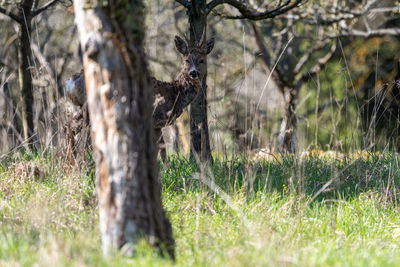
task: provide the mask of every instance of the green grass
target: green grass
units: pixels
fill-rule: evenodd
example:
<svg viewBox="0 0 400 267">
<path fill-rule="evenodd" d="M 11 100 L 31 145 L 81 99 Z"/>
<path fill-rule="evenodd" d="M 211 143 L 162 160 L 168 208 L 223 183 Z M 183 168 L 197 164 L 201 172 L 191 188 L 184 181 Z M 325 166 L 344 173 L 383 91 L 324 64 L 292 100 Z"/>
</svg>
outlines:
<svg viewBox="0 0 400 267">
<path fill-rule="evenodd" d="M 242 158 L 227 160 L 216 159 L 210 169 L 201 171 L 193 162 L 181 157 L 170 157 L 168 165 L 160 165 L 160 174 L 163 187 L 163 202 L 173 226 L 176 245 L 176 266 L 388 266 L 400 266 L 400 219 L 398 194 L 400 186 L 400 173 L 397 155 L 386 154 L 362 160 L 350 158 L 339 160 L 285 156 L 279 161 L 255 163 Z M 92 166 L 79 171 L 51 158 L 17 156 L 0 162 L 0 266 L 124 266 L 128 265 L 157 266 L 174 265 L 170 261 L 159 258 L 144 242 L 138 245 L 136 256 L 130 259 L 117 254 L 109 258 L 102 257 L 98 220 L 98 215 Z"/>
</svg>

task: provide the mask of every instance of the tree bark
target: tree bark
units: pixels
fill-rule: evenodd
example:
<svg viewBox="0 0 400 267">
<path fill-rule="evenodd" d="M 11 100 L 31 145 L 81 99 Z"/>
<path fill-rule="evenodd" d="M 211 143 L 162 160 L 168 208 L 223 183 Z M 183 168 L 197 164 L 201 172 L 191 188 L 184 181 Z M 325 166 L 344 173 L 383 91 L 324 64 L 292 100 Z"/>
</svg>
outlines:
<svg viewBox="0 0 400 267">
<path fill-rule="evenodd" d="M 24 139 L 29 141 L 31 144 L 36 140 L 33 140 L 34 136 L 34 121 L 33 110 L 34 104 L 33 91 L 32 78 L 30 70 L 30 63 L 31 53 L 30 44 L 31 22 L 31 11 L 33 3 L 33 0 L 26 0 L 21 3 L 21 6 L 19 16 L 21 20 L 18 24 L 18 64 L 19 84 L 23 103 L 22 104 L 22 120 Z"/>
<path fill-rule="evenodd" d="M 208 124 L 207 107 L 207 70 L 202 83 L 202 87 L 197 96 L 190 106 L 190 157 L 198 159 L 202 162 L 212 161 Z M 191 3 L 191 7 L 188 12 L 189 18 L 190 42 L 194 44 L 198 43 L 202 37 L 203 31 L 206 31 L 207 20 L 206 5 L 206 1 L 201 1 L 193 0 Z M 205 33 L 204 39 L 207 40 Z"/>
<path fill-rule="evenodd" d="M 296 138 L 297 118 L 296 111 L 298 96 L 297 90 L 286 87 L 284 88 L 285 106 L 285 111 L 284 116 L 282 120 L 280 131 L 278 137 L 278 148 L 279 152 L 284 153 L 296 153 L 296 144 L 297 146 Z"/>
<path fill-rule="evenodd" d="M 144 32 L 143 28 L 144 8 L 142 0 L 122 1 L 117 4 L 104 3 L 96 5 L 84 0 L 75 0 L 74 5 L 80 42 L 83 51 L 83 60 L 90 117 L 92 139 L 96 165 L 96 183 L 99 200 L 100 226 L 102 237 L 103 250 L 106 255 L 124 246 L 131 251 L 140 238 L 144 238 L 152 245 L 174 257 L 174 243 L 171 226 L 162 207 L 161 194 L 156 157 L 157 150 L 152 122 L 153 94 L 143 47 Z"/>
</svg>

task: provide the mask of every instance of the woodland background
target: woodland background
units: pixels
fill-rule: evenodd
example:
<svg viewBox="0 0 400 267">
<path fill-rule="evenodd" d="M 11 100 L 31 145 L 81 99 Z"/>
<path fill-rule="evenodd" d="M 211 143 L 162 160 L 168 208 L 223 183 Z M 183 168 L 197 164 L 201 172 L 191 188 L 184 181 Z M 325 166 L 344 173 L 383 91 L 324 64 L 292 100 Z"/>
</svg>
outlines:
<svg viewBox="0 0 400 267">
<path fill-rule="evenodd" d="M 364 149 L 383 149 L 398 150 L 398 92 L 393 90 L 398 73 L 399 41 L 398 33 L 399 21 L 398 3 L 394 1 L 336 1 L 310 1 L 288 14 L 274 19 L 258 21 L 227 19 L 223 14 L 236 12 L 229 7 L 210 14 L 208 21 L 208 36 L 216 37 L 216 46 L 208 61 L 208 119 L 210 131 L 211 149 L 214 153 L 235 155 L 267 147 L 269 152 L 289 150 L 279 148 L 278 137 L 285 114 L 287 98 L 286 85 L 293 88 L 298 85 L 292 81 L 304 79 L 297 89 L 294 109 L 297 116 L 296 152 L 314 149 L 348 152 Z M 65 144 L 65 129 L 68 118 L 75 110 L 65 97 L 64 82 L 82 68 L 77 51 L 76 29 L 73 23 L 74 18 L 70 1 L 63 1 L 33 18 L 31 35 L 32 57 L 29 63 L 33 84 L 33 122 L 36 136 L 44 149 L 62 149 Z M 175 78 L 180 69 L 180 58 L 173 44 L 173 36 L 187 34 L 188 23 L 185 9 L 175 1 L 147 1 L 146 37 L 145 46 L 152 74 L 159 79 L 168 81 Z M 0 35 L 1 101 L 0 147 L 4 153 L 27 143 L 23 134 L 21 106 L 23 99 L 18 81 L 18 30 L 17 23 L 3 14 L 0 21 L 2 31 Z M 173 127 L 164 129 L 169 151 L 187 154 L 190 149 L 189 120 L 187 111 Z M 350 12 L 330 14 L 328 9 L 339 5 Z M 312 73 L 327 54 L 330 59 L 320 65 L 317 73 Z M 365 11 L 365 15 L 351 15 L 350 11 Z M 12 8 L 10 2 L 2 1 L 2 6 Z M 372 2 L 368 12 L 364 3 Z M 270 71 L 277 61 L 273 74 L 269 77 Z"/>
</svg>

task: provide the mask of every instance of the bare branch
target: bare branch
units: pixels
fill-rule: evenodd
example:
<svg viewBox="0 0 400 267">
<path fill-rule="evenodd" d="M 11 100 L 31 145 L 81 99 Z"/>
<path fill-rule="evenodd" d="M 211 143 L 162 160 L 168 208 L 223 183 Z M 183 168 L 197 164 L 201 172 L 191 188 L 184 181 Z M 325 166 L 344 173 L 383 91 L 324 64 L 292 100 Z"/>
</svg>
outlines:
<svg viewBox="0 0 400 267">
<path fill-rule="evenodd" d="M 186 8 L 190 5 L 188 1 L 184 0 L 174 0 Z"/>
<path fill-rule="evenodd" d="M 281 3 L 275 8 L 271 10 L 265 10 L 264 12 L 260 12 L 255 10 L 250 7 L 245 3 L 237 0 L 213 0 L 207 5 L 206 12 L 207 14 L 213 10 L 216 6 L 224 4 L 228 4 L 236 8 L 241 14 L 240 16 L 230 16 L 220 15 L 225 18 L 230 19 L 242 19 L 259 20 L 263 19 L 272 18 L 284 13 L 298 6 L 302 3 L 306 2 L 308 0 L 287 0 L 283 3 Z"/>
<path fill-rule="evenodd" d="M 351 14 L 357 16 L 365 15 L 367 13 L 383 13 L 396 12 L 400 12 L 400 6 L 384 7 L 371 8 L 370 9 L 371 5 L 367 5 L 361 10 L 356 10 L 340 9 L 333 11 L 328 11 L 329 14 L 340 14 L 338 13 L 345 14 Z"/>
<path fill-rule="evenodd" d="M 52 0 L 50 1 L 41 7 L 33 11 L 32 12 L 32 17 L 34 17 L 38 15 L 42 12 L 46 10 L 52 6 L 56 4 L 58 4 L 56 3 L 61 1 L 59 0 Z"/>
<path fill-rule="evenodd" d="M 0 13 L 1 13 L 7 16 L 15 21 L 19 23 L 22 23 L 22 18 L 18 16 L 9 10 L 7 9 L 3 9 L 5 8 L 0 7 Z"/>
<path fill-rule="evenodd" d="M 352 29 L 346 30 L 337 34 L 330 34 L 326 35 L 326 38 L 335 39 L 333 38 L 344 37 L 361 37 L 365 38 L 383 36 L 400 36 L 400 28 L 388 28 L 384 29 L 380 29 L 365 31 L 358 30 Z"/>
<path fill-rule="evenodd" d="M 57 87 L 57 77 L 55 69 L 52 67 L 50 63 L 45 56 L 40 50 L 40 49 L 36 44 L 32 42 L 31 45 L 31 46 L 33 53 L 38 60 L 41 66 L 44 67 L 47 73 L 48 78 L 52 85 L 56 90 Z"/>
<path fill-rule="evenodd" d="M 321 50 L 325 48 L 331 41 L 330 39 L 326 39 L 326 40 L 319 42 L 316 46 L 312 46 L 299 60 L 295 67 L 293 72 L 296 74 L 299 73 L 304 66 L 308 61 L 314 52 L 320 51 Z"/>
<path fill-rule="evenodd" d="M 206 10 L 207 14 L 213 10 L 216 6 L 224 4 L 224 3 L 228 1 L 220 0 L 214 0 L 212 1 L 208 4 L 207 5 Z"/>
<path fill-rule="evenodd" d="M 331 47 L 331 49 L 326 53 L 324 57 L 320 58 L 316 64 L 312 67 L 311 67 L 309 71 L 302 76 L 301 77 L 296 83 L 294 89 L 298 91 L 303 84 L 311 79 L 322 70 L 323 67 L 327 64 L 334 54 L 336 50 L 337 46 L 337 42 L 335 42 Z"/>
<path fill-rule="evenodd" d="M 280 17 L 288 19 L 296 20 L 302 20 L 303 23 L 311 25 L 330 25 L 346 20 L 350 20 L 361 16 L 362 14 L 357 15 L 348 13 L 346 14 L 332 13 L 328 13 L 334 17 L 327 17 L 322 15 L 325 15 L 317 12 L 319 11 L 316 11 L 317 13 L 310 14 L 306 13 L 294 13 L 284 14 Z"/>
<path fill-rule="evenodd" d="M 400 4 L 399 6 L 389 7 L 375 8 L 370 10 L 371 13 L 378 13 L 395 12 L 400 12 Z"/>
<path fill-rule="evenodd" d="M 282 17 L 298 20 L 302 19 L 304 23 L 312 25 L 331 25 L 346 20 L 350 20 L 358 18 L 364 16 L 368 14 L 387 13 L 394 12 L 400 12 L 400 6 L 371 8 L 376 1 L 368 2 L 363 8 L 359 10 L 355 9 L 351 10 L 347 9 L 342 9 L 326 10 L 323 8 L 321 8 L 310 14 L 310 13 L 298 11 L 290 14 L 283 14 Z"/>
<path fill-rule="evenodd" d="M 334 17 L 330 18 L 326 18 L 319 16 L 316 17 L 312 19 L 307 19 L 303 20 L 304 23 L 312 25 L 329 25 L 340 22 L 346 20 L 354 19 L 355 17 L 355 15 L 351 14 L 341 14 L 343 15 L 338 15 Z"/>
<path fill-rule="evenodd" d="M 391 6 L 387 7 L 373 7 L 377 2 L 377 0 L 366 1 L 365 5 L 359 8 L 351 9 L 346 9 L 340 8 L 333 10 L 326 10 L 322 7 L 312 12 L 309 12 L 301 10 L 297 10 L 287 14 L 283 14 L 278 17 L 289 19 L 311 25 L 322 26 L 331 26 L 331 30 L 325 30 L 321 39 L 333 39 L 341 37 L 358 37 L 367 38 L 386 35 L 389 36 L 400 36 L 400 27 L 388 28 L 382 28 L 374 29 L 373 27 L 375 20 L 370 20 L 369 18 L 371 14 L 382 13 L 387 13 L 383 15 L 389 16 L 391 12 L 400 12 L 400 7 L 395 7 Z M 365 29 L 360 29 L 360 24 L 355 23 L 360 22 Z M 358 25 L 358 29 L 354 28 Z"/>
</svg>

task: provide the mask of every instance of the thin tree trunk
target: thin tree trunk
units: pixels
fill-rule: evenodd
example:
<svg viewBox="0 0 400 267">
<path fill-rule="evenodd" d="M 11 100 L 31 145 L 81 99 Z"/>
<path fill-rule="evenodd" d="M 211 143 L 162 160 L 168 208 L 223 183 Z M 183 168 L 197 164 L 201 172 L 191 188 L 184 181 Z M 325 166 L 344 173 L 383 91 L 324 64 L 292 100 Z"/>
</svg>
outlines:
<svg viewBox="0 0 400 267">
<path fill-rule="evenodd" d="M 207 73 L 206 71 L 202 84 L 202 88 L 195 99 L 190 106 L 190 133 L 191 137 L 190 142 L 190 154 L 191 158 L 199 158 L 201 162 L 212 161 L 207 116 Z M 205 10 L 206 6 L 206 1 L 202 1 L 192 0 L 192 6 L 189 12 L 190 38 L 190 43 L 197 43 L 201 38 L 203 31 L 206 31 L 207 19 Z M 208 39 L 204 35 L 205 40 Z"/>
<path fill-rule="evenodd" d="M 298 91 L 287 87 L 284 88 L 285 96 L 285 113 L 281 125 L 280 131 L 278 137 L 278 150 L 282 153 L 295 153 L 297 144 L 296 135 L 297 120 L 296 109 L 298 97 Z"/>
<path fill-rule="evenodd" d="M 27 0 L 22 2 L 22 7 L 20 11 L 20 17 L 24 19 L 18 24 L 19 33 L 18 31 L 18 64 L 19 84 L 21 92 L 22 100 L 22 119 L 24 138 L 25 140 L 29 140 L 31 144 L 35 141 L 32 139 L 34 132 L 34 123 L 33 109 L 34 105 L 33 92 L 32 78 L 30 70 L 30 62 L 31 54 L 30 43 L 31 21 L 31 11 L 33 3 L 33 0 Z"/>
<path fill-rule="evenodd" d="M 189 135 L 187 134 L 183 123 L 182 120 L 177 120 L 176 123 L 177 129 L 178 127 L 179 137 L 180 141 L 182 145 L 182 148 L 185 154 L 189 153 L 190 151 L 190 145 Z"/>
<path fill-rule="evenodd" d="M 56 99 L 55 92 L 57 91 L 58 85 L 57 74 L 55 69 L 50 63 L 46 57 L 41 51 L 39 46 L 33 43 L 32 42 L 31 47 L 32 51 L 35 56 L 40 64 L 41 67 L 44 67 L 46 74 L 45 74 L 50 83 L 50 85 L 47 90 L 49 106 L 50 106 L 51 110 L 55 107 L 56 102 L 55 97 Z M 43 72 L 42 75 L 44 75 Z"/>
<path fill-rule="evenodd" d="M 176 120 L 175 122 L 170 128 L 170 138 L 172 146 L 172 150 L 176 153 L 179 153 L 179 131 Z"/>
<path fill-rule="evenodd" d="M 167 157 L 166 146 L 163 134 L 161 129 L 157 128 L 155 131 L 156 142 L 158 146 L 159 152 L 161 158 L 164 163 L 167 163 Z"/>
<path fill-rule="evenodd" d="M 4 147 L 0 148 L 0 153 L 3 148 L 5 150 L 3 151 L 8 151 L 9 147 L 8 144 L 11 142 L 8 142 L 7 126 L 8 114 L 8 105 L 6 95 L 8 85 L 7 82 L 2 82 L 5 78 L 5 74 L 4 73 L 0 79 L 0 133 L 1 137 L 0 143 Z"/>
<path fill-rule="evenodd" d="M 156 157 L 157 150 L 152 122 L 153 98 L 152 86 L 148 77 L 147 64 L 143 49 L 144 32 L 143 28 L 144 14 L 144 6 L 141 0 L 123 1 L 118 4 L 103 3 L 100 8 L 84 0 L 75 0 L 74 5 L 81 47 L 83 48 L 83 59 L 91 127 L 91 132 L 96 164 L 96 183 L 99 200 L 100 226 L 102 237 L 103 249 L 106 254 L 123 246 L 131 251 L 129 244 L 134 245 L 143 237 L 152 245 L 163 249 L 174 258 L 174 245 L 171 226 L 162 207 L 160 185 Z"/>
</svg>

